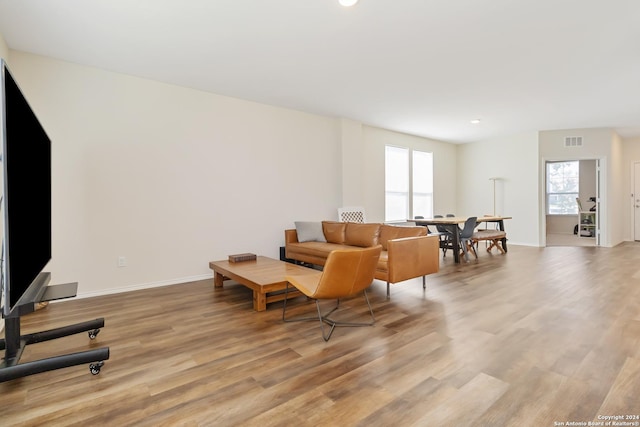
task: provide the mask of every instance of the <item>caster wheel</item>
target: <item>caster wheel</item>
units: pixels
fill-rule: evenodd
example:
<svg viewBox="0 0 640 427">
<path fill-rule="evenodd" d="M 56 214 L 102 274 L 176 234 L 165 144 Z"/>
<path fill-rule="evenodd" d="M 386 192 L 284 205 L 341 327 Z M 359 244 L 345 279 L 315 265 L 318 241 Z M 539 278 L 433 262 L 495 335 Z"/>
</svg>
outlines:
<svg viewBox="0 0 640 427">
<path fill-rule="evenodd" d="M 88 332 L 88 334 L 89 338 L 93 340 L 94 339 L 95 339 L 100 331 L 100 329 L 95 329 Z"/>
<path fill-rule="evenodd" d="M 99 362 L 90 364 L 89 368 L 92 375 L 98 375 L 100 372 L 101 368 L 104 364 L 103 360 Z"/>
</svg>

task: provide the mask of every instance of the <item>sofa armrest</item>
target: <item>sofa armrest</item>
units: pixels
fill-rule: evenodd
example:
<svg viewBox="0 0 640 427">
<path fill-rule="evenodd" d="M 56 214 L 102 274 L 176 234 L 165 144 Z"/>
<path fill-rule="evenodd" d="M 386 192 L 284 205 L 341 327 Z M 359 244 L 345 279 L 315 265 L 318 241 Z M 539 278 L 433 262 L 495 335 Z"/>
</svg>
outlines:
<svg viewBox="0 0 640 427">
<path fill-rule="evenodd" d="M 435 273 L 439 271 L 439 237 L 431 235 L 423 236 L 388 240 L 388 282 L 395 283 L 413 278 Z"/>
<path fill-rule="evenodd" d="M 298 241 L 297 233 L 296 229 L 286 229 L 285 232 L 285 246 L 286 244 L 287 243 L 297 243 Z"/>
</svg>

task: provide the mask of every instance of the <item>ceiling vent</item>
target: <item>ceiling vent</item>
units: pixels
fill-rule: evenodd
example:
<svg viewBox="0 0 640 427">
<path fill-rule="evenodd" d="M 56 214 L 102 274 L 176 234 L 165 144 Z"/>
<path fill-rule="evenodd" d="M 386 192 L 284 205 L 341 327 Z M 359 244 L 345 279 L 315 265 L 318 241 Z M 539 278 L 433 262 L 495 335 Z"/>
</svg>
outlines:
<svg viewBox="0 0 640 427">
<path fill-rule="evenodd" d="M 583 143 L 583 137 L 581 136 L 574 136 L 570 137 L 565 137 L 564 144 L 565 147 L 582 147 Z"/>
</svg>

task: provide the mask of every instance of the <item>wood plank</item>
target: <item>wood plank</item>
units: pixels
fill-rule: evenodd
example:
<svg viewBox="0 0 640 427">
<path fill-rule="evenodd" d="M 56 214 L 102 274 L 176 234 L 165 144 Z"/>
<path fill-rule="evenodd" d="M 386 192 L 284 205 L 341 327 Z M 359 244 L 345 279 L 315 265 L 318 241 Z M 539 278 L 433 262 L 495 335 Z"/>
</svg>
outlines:
<svg viewBox="0 0 640 427">
<path fill-rule="evenodd" d="M 638 407 L 638 400 L 640 400 L 640 360 L 633 358 L 627 358 L 604 401 L 599 411 L 600 414 L 613 414 L 636 415 L 640 416 L 640 413 L 632 413 L 628 412 L 631 407 Z M 635 419 L 632 421 L 640 423 L 640 419 Z"/>
</svg>

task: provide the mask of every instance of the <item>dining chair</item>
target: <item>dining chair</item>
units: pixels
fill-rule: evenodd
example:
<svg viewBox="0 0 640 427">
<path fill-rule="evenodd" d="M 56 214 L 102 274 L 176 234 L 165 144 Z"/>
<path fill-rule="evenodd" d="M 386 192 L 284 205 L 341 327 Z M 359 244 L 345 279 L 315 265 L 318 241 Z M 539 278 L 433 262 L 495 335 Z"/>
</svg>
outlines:
<svg viewBox="0 0 640 427">
<path fill-rule="evenodd" d="M 468 253 L 470 249 L 474 254 L 477 260 L 477 253 L 472 239 L 474 231 L 477 226 L 477 217 L 469 217 L 465 222 L 463 227 L 460 233 L 460 246 L 463 253 L 466 261 L 469 261 Z"/>
<path fill-rule="evenodd" d="M 453 237 L 451 231 L 446 227 L 442 225 L 436 225 L 436 229 L 440 234 L 440 247 L 443 252 L 443 258 L 447 257 L 446 256 L 447 249 L 453 249 Z M 443 215 L 434 215 L 434 218 L 443 218 Z"/>
<path fill-rule="evenodd" d="M 428 225 L 422 225 L 427 229 L 427 233 L 429 234 L 433 234 L 434 232 L 430 229 Z M 415 217 L 414 215 L 414 219 L 419 220 L 424 219 L 424 216 L 420 215 L 416 215 Z"/>
<path fill-rule="evenodd" d="M 365 211 L 363 207 L 342 207 L 338 209 L 338 222 L 349 222 L 364 223 L 366 222 L 365 215 Z"/>
<path fill-rule="evenodd" d="M 307 273 L 299 273 L 286 276 L 287 283 L 284 297 L 282 318 L 284 322 L 289 322 L 319 319 L 323 339 L 328 342 L 336 326 L 370 326 L 374 324 L 375 318 L 366 291 L 373 281 L 375 272 L 382 249 L 381 244 L 373 247 L 335 250 L 329 253 L 327 260 L 322 271 L 312 270 Z M 338 309 L 341 299 L 360 293 L 363 293 L 371 318 L 370 322 L 362 323 L 338 321 L 328 317 Z M 292 286 L 309 298 L 315 300 L 318 317 L 308 317 L 286 318 L 288 292 Z M 335 307 L 324 313 L 321 309 L 320 300 L 335 300 Z M 329 331 L 325 331 L 325 324 L 329 325 Z"/>
</svg>

